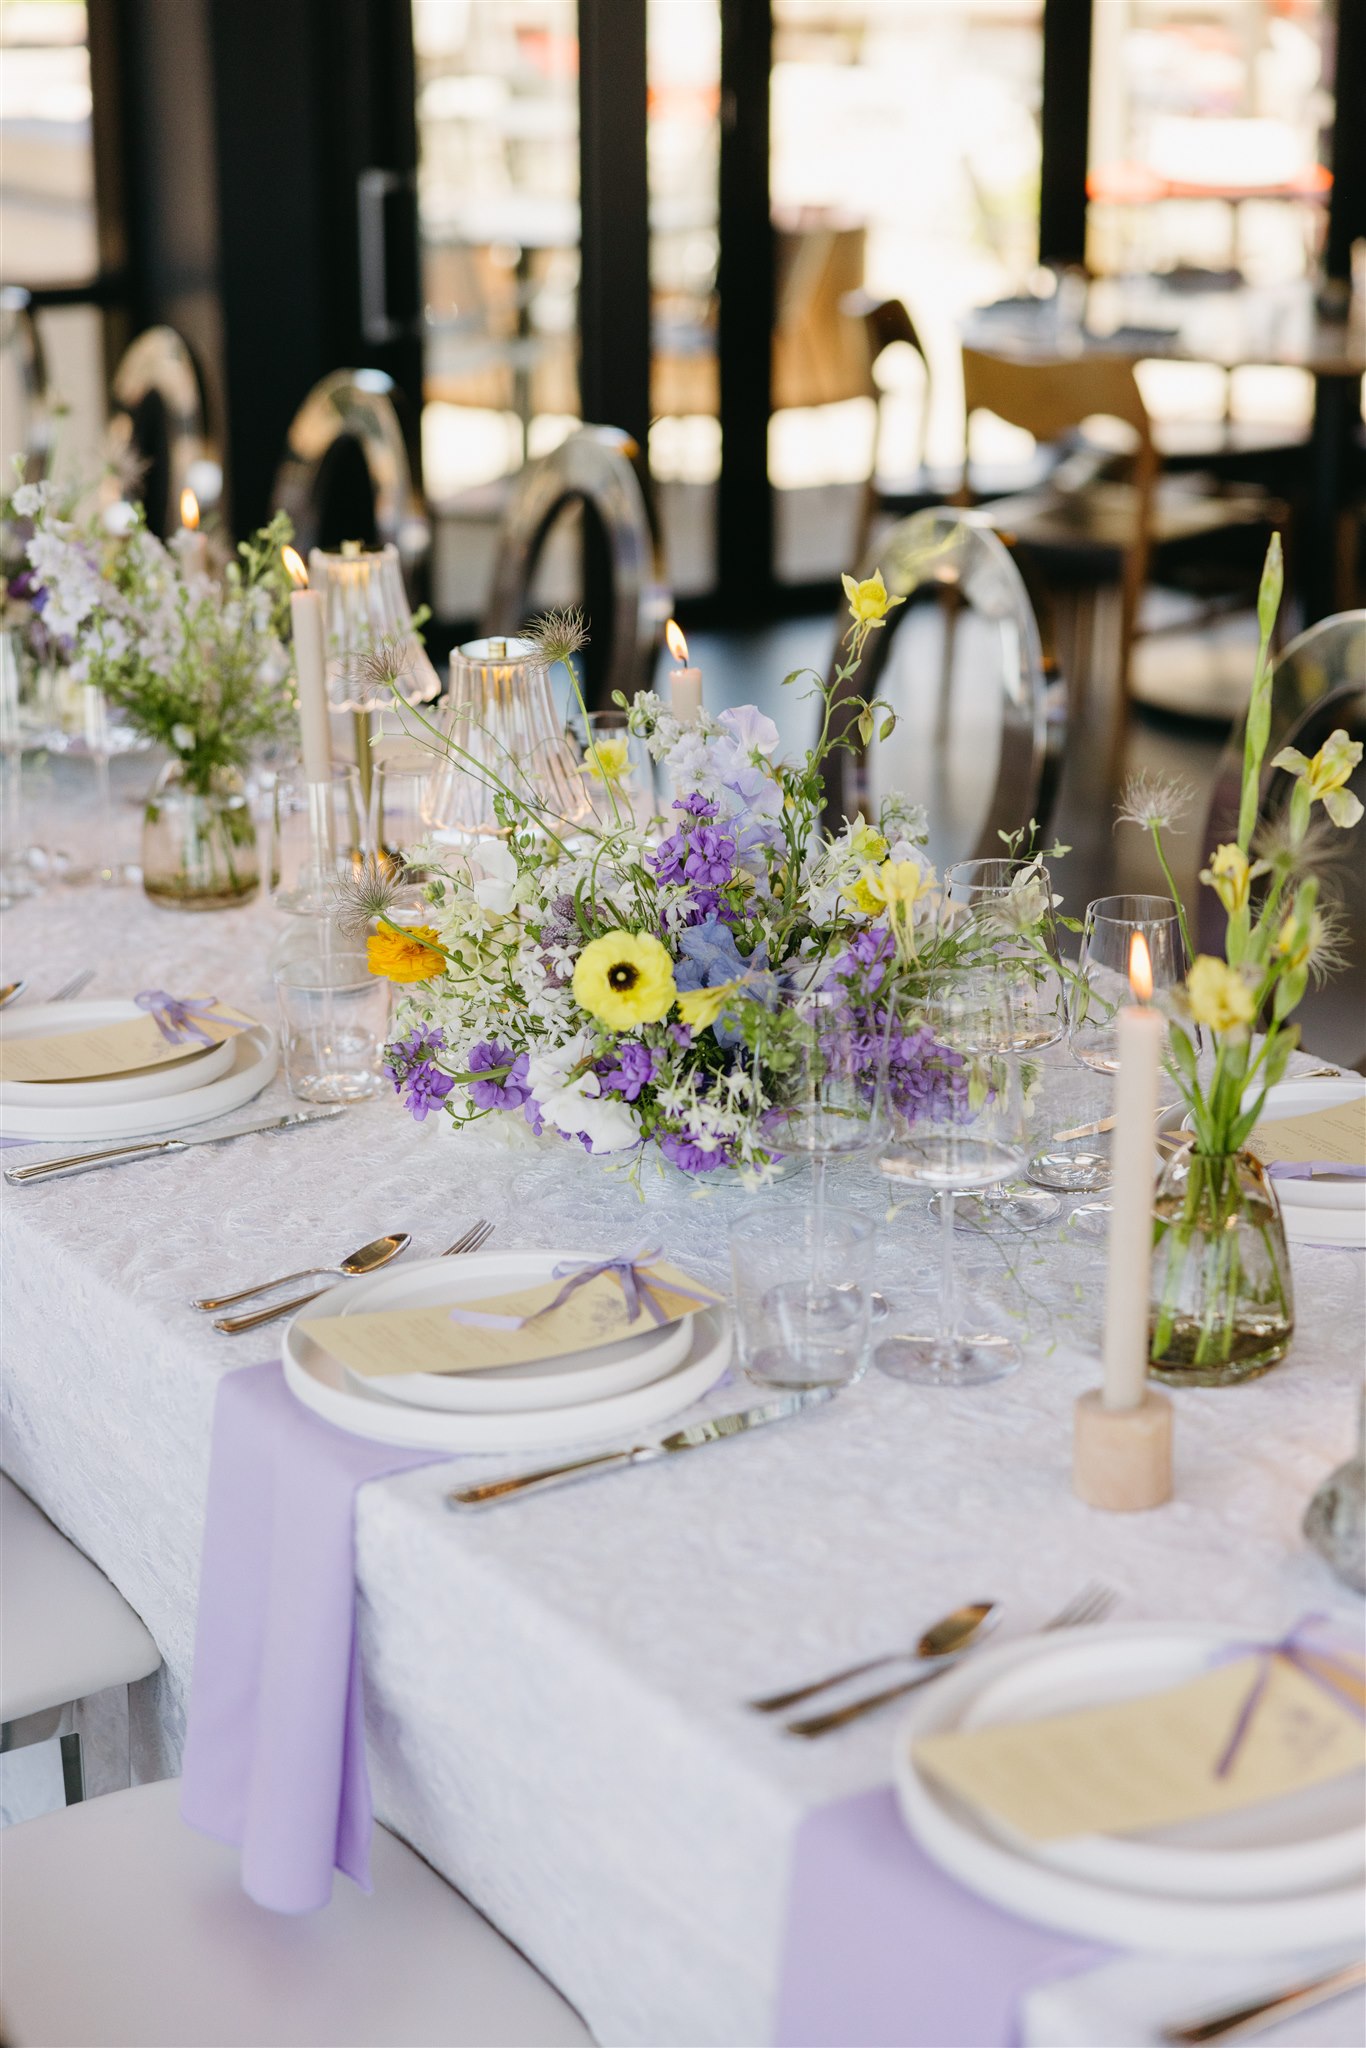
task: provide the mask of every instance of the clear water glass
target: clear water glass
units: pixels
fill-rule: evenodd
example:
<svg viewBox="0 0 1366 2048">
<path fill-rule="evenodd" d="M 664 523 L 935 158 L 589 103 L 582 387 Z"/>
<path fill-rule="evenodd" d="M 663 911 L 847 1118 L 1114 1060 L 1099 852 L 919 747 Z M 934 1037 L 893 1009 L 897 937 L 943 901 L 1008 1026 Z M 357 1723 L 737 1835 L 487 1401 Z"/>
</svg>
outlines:
<svg viewBox="0 0 1366 2048">
<path fill-rule="evenodd" d="M 380 1062 L 387 1035 L 390 1003 L 389 982 L 367 971 L 364 953 L 336 939 L 311 956 L 290 957 L 277 967 L 275 976 L 285 1074 L 290 1093 L 307 1101 L 332 1103 L 358 1101 L 377 1094 L 385 1083 Z"/>
<path fill-rule="evenodd" d="M 869 1332 L 875 1226 L 872 1218 L 843 1208 L 825 1207 L 820 1218 L 806 1205 L 769 1200 L 752 1204 L 732 1227 L 730 1238 L 739 1358 L 750 1378 L 763 1384 L 792 1389 L 849 1384 L 865 1370 Z"/>
<path fill-rule="evenodd" d="M 903 1327 L 881 1336 L 873 1360 L 887 1376 L 923 1385 L 970 1387 L 996 1380 L 1017 1369 L 1021 1355 L 1018 1345 L 960 1300 L 955 1261 L 955 1212 L 959 1191 L 986 1188 L 1009 1179 L 1024 1158 L 1026 1125 L 1020 1070 L 1010 1051 L 1017 1026 L 1012 999 L 1014 977 L 991 964 L 931 970 L 923 988 L 913 986 L 896 996 L 883 1091 L 890 1128 L 877 1162 L 888 1178 L 916 1183 L 935 1193 L 942 1228 L 938 1306 L 928 1328 L 907 1328 L 907 1312 L 895 1312 Z M 918 1044 L 914 1062 L 894 1058 L 897 1034 Z"/>
<path fill-rule="evenodd" d="M 336 912 L 338 879 L 353 872 L 370 848 L 366 816 L 354 767 L 335 765 L 327 783 L 311 784 L 304 779 L 301 766 L 295 763 L 278 773 L 269 794 L 268 829 L 263 846 L 262 863 L 277 908 L 299 916 L 330 917 Z"/>
</svg>

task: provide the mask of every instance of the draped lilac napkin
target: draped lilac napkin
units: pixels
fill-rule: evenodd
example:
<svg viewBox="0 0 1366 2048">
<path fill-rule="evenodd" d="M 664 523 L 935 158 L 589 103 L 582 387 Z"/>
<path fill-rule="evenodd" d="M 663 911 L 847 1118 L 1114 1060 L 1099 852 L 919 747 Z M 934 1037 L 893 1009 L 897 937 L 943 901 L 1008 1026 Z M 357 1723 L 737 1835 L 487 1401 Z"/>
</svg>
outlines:
<svg viewBox="0 0 1366 2048">
<path fill-rule="evenodd" d="M 1309 1162 L 1273 1161 L 1264 1168 L 1266 1174 L 1273 1179 L 1307 1179 L 1326 1177 L 1350 1180 L 1366 1179 L 1366 1165 L 1335 1162 Z"/>
<path fill-rule="evenodd" d="M 933 1864 L 912 1839 L 901 1818 L 893 1790 L 885 1787 L 816 1809 L 800 1826 L 795 1847 L 775 2036 L 777 2048 L 1012 2048 L 1018 2003 L 1026 1990 L 1105 1961 L 1112 1951 L 1017 1918 L 973 1894 Z"/>
<path fill-rule="evenodd" d="M 431 1453 L 399 1449 L 348 1435 L 309 1413 L 289 1394 L 278 1363 L 233 1370 L 220 1384 L 215 1407 L 194 1664 L 183 1772 L 182 1815 L 192 1827 L 240 1849 L 243 1888 L 260 1905 L 288 1914 L 312 1911 L 329 1903 L 334 1866 L 368 1891 L 372 1809 L 364 1742 L 364 1695 L 356 1628 L 354 1513 L 356 1489 L 368 1481 L 438 1461 Z"/>
</svg>

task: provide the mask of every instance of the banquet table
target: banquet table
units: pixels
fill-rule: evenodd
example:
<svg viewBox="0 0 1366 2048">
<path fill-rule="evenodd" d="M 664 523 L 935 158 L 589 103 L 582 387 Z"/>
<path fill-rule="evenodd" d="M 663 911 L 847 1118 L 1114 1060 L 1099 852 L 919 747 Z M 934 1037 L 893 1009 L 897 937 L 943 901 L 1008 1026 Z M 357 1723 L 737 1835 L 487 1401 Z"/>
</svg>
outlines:
<svg viewBox="0 0 1366 2048">
<path fill-rule="evenodd" d="M 1361 1385 L 1364 1255 L 1295 1246 L 1298 1333 L 1289 1359 L 1254 1385 L 1177 1394 L 1176 1498 L 1147 1515 L 1109 1516 L 1084 1508 L 1069 1488 L 1072 1402 L 1095 1378 L 1104 1249 L 1057 1225 L 1004 1246 L 963 1233 L 963 1271 L 1017 1317 L 1028 1355 L 1016 1377 L 962 1394 L 910 1388 L 872 1372 L 826 1407 L 741 1442 L 474 1515 L 451 1514 L 444 1499 L 456 1476 L 519 1469 L 532 1460 L 462 1458 L 366 1485 L 358 1496 L 356 1572 L 376 1815 L 444 1873 L 562 1989 L 602 2043 L 756 2043 L 774 2037 L 794 1837 L 821 1805 L 888 1781 L 896 1709 L 809 1745 L 744 1709 L 745 1698 L 899 1643 L 964 1599 L 1002 1600 L 1004 1636 L 1036 1626 L 1093 1577 L 1121 1595 L 1115 1618 L 1224 1621 L 1273 1638 L 1311 1610 L 1361 1628 L 1361 1606 L 1305 1544 L 1299 1521 L 1317 1483 L 1350 1452 Z M 384 1231 L 411 1230 L 414 1257 L 440 1252 L 476 1216 L 496 1223 L 495 1244 L 605 1253 L 648 1240 L 705 1277 L 724 1282 L 727 1225 L 749 1199 L 742 1189 L 646 1175 L 645 1194 L 572 1147 L 413 1124 L 387 1093 L 318 1128 L 216 1146 L 4 1193 L 3 1465 L 125 1594 L 157 1640 L 165 1665 L 132 1704 L 135 1776 L 175 1773 L 183 1743 L 213 1401 L 223 1374 L 278 1356 L 278 1328 L 228 1339 L 188 1307 L 190 1298 L 344 1252 Z M 90 995 L 124 995 L 146 986 L 203 990 L 270 1017 L 269 949 L 282 921 L 267 906 L 178 918 L 121 889 L 53 889 L 5 915 L 6 979 L 25 973 L 38 996 L 84 965 L 98 966 Z M 933 1283 L 937 1230 L 919 1197 L 882 1222 L 881 1284 Z M 832 1198 L 885 1213 L 886 1186 L 856 1161 L 832 1173 Z M 707 1397 L 710 1409 L 746 1406 L 754 1391 L 737 1379 Z M 1077 1079 L 1060 1052 L 1049 1084 L 1066 1103 Z M 281 1078 L 241 1119 L 288 1100 Z"/>
</svg>

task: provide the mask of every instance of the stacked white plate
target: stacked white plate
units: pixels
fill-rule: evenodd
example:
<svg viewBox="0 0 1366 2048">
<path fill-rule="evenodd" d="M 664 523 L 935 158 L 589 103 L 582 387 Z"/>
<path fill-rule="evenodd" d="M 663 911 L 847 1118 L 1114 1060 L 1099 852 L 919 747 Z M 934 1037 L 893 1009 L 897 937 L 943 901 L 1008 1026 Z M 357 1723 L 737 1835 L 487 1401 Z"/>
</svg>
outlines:
<svg viewBox="0 0 1366 2048">
<path fill-rule="evenodd" d="M 210 1121 L 242 1106 L 263 1090 L 279 1068 L 275 1034 L 265 1025 L 255 1025 L 215 1046 L 197 1049 L 178 1062 L 115 1077 L 76 1081 L 38 1082 L 0 1082 L 0 1136 L 14 1140 L 100 1141 L 157 1135 Z M 50 1036 L 131 1021 L 146 1015 L 129 999 L 25 1005 L 0 1019 L 0 1042 Z"/>
<path fill-rule="evenodd" d="M 559 1265 L 592 1264 L 593 1253 L 508 1251 L 429 1260 L 332 1287 L 293 1318 L 284 1335 L 284 1369 L 287 1383 L 298 1399 L 338 1427 L 358 1435 L 405 1447 L 489 1453 L 556 1447 L 654 1427 L 690 1405 L 718 1381 L 730 1363 L 730 1321 L 724 1309 L 709 1309 L 609 1345 L 556 1358 L 465 1374 L 410 1372 L 373 1379 L 354 1373 L 322 1349 L 308 1334 L 308 1322 L 324 1316 L 392 1312 L 485 1299 L 546 1283 Z"/>
<path fill-rule="evenodd" d="M 1272 1177 L 1288 1242 L 1366 1248 L 1366 1179 L 1339 1177 L 1327 1173 L 1301 1179 L 1284 1174 Z M 1261 1123 L 1305 1115 L 1356 1100 L 1366 1089 L 1366 1077 L 1348 1073 L 1336 1078 L 1290 1079 L 1269 1090 Z M 1183 1128 L 1181 1110 L 1175 1109 L 1164 1116 L 1163 1127 L 1174 1132 Z"/>
<path fill-rule="evenodd" d="M 1366 1771 L 1225 1815 L 1118 1836 L 1035 1842 L 957 1798 L 914 1762 L 913 1746 L 927 1736 L 1077 1711 L 1169 1688 L 1203 1674 L 1228 1647 L 1255 1642 L 1257 1633 L 1191 1624 L 1119 1626 L 1039 1637 L 967 1657 L 962 1669 L 926 1688 L 899 1731 L 894 1768 L 897 1793 L 909 1827 L 926 1853 L 966 1886 L 1023 1918 L 1125 1947 L 1214 1955 L 1270 1953 L 1357 1940 L 1366 1919 Z"/>
</svg>

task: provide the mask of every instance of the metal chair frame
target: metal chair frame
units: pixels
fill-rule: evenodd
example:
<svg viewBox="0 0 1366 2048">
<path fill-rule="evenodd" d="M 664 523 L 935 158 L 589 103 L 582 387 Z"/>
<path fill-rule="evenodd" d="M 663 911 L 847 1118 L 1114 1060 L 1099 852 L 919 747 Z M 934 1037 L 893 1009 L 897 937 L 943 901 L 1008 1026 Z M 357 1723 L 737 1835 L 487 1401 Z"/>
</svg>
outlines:
<svg viewBox="0 0 1366 2048">
<path fill-rule="evenodd" d="M 139 415 L 149 400 L 158 400 L 165 420 L 167 464 L 164 502 L 157 506 L 144 503 L 149 529 L 164 538 L 178 526 L 181 492 L 193 487 L 203 514 L 213 510 L 221 494 L 222 470 L 218 452 L 209 433 L 203 383 L 190 345 L 172 327 L 161 325 L 144 330 L 128 347 L 113 374 L 107 444 L 116 470 L 143 459 L 149 454 L 137 441 Z M 139 481 L 130 476 L 123 479 L 124 494 L 140 496 Z"/>
<path fill-rule="evenodd" d="M 372 493 L 375 545 L 396 545 L 410 593 L 430 551 L 431 531 L 423 501 L 414 481 L 399 411 L 397 388 L 385 372 L 368 369 L 339 369 L 318 382 L 303 401 L 290 425 L 272 496 L 273 509 L 286 511 L 295 525 L 296 545 L 304 555 L 323 542 L 319 487 L 329 455 L 346 439 L 353 443 L 362 458 Z"/>
</svg>

